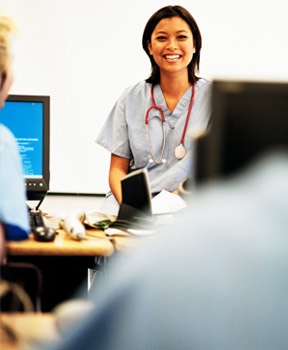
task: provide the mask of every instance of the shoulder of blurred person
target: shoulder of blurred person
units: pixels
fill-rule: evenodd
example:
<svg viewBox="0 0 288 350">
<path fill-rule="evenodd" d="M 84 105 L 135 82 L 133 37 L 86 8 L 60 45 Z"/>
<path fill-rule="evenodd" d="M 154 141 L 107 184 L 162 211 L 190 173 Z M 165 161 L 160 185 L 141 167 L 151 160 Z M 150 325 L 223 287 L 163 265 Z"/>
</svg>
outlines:
<svg viewBox="0 0 288 350">
<path fill-rule="evenodd" d="M 18 147 L 13 135 L 5 126 L 0 125 L 0 193 L 1 202 L 0 205 L 0 221 L 2 222 L 7 240 L 19 240 L 28 238 L 29 231 L 28 212 L 26 202 L 26 193 L 22 169 L 22 165 L 18 150 Z"/>
<path fill-rule="evenodd" d="M 61 344 L 53 345 L 53 349 L 126 349 L 207 349 L 230 349 L 286 349 L 288 345 L 287 329 L 288 317 L 287 295 L 288 291 L 287 258 L 288 158 L 287 152 L 266 156 L 244 172 L 228 180 L 204 186 L 192 198 L 187 211 L 177 218 L 174 224 L 164 227 L 150 244 L 130 258 L 119 260 L 111 278 L 111 285 L 104 291 L 97 288 L 90 293 L 95 303 L 95 309 L 65 337 Z"/>
<path fill-rule="evenodd" d="M 11 132 L 5 126 L 0 124 L 0 213 L 0 217 L 2 236 L 4 231 L 6 240 L 19 240 L 28 238 L 29 228 L 27 207 L 25 202 L 26 196 L 21 162 L 16 142 Z M 0 14 L 0 110 L 4 105 L 13 81 L 13 74 L 12 67 L 13 55 L 11 45 L 11 37 L 15 32 L 15 25 L 13 20 L 9 17 Z M 1 110 L 0 112 L 0 122 L 1 124 Z"/>
</svg>

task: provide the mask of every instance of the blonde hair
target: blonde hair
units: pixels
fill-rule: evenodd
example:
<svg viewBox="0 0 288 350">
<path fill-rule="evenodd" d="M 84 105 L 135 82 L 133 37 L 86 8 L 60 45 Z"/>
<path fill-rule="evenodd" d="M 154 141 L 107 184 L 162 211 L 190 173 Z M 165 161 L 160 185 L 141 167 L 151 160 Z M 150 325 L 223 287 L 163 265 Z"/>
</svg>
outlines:
<svg viewBox="0 0 288 350">
<path fill-rule="evenodd" d="M 14 22 L 11 18 L 6 16 L 0 15 L 0 74 L 7 71 L 9 67 L 9 64 L 11 56 L 11 35 L 15 33 L 16 30 Z"/>
</svg>

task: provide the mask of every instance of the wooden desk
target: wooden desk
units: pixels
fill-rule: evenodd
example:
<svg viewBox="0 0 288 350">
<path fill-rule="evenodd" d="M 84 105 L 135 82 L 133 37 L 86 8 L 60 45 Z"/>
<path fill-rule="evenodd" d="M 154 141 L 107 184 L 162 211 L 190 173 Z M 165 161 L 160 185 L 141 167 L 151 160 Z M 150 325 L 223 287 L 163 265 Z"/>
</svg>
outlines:
<svg viewBox="0 0 288 350">
<path fill-rule="evenodd" d="M 76 241 L 72 239 L 62 230 L 58 230 L 58 234 L 53 242 L 41 242 L 35 241 L 32 234 L 28 240 L 17 242 L 7 242 L 7 250 L 8 262 L 22 262 L 31 263 L 37 266 L 43 274 L 42 312 L 50 312 L 56 305 L 72 296 L 88 277 L 88 268 L 94 268 L 96 259 L 100 258 L 104 259 L 113 255 L 114 251 L 114 244 L 105 235 L 102 230 L 94 230 L 88 231 L 98 237 L 87 236 L 87 240 Z"/>
<path fill-rule="evenodd" d="M 28 240 L 18 242 L 8 241 L 7 246 L 8 261 L 13 262 L 22 262 L 31 263 L 37 266 L 42 273 L 43 279 L 42 305 L 41 312 L 50 312 L 57 305 L 73 296 L 73 295 L 83 283 L 88 281 L 87 288 L 90 280 L 89 269 L 95 270 L 99 265 L 99 272 L 96 273 L 96 283 L 104 283 L 106 278 L 107 271 L 109 268 L 111 257 L 115 251 L 123 253 L 128 253 L 133 252 L 139 247 L 141 247 L 153 237 L 135 237 L 128 234 L 122 234 L 108 238 L 103 231 L 98 229 L 91 229 L 87 230 L 87 240 L 75 241 L 60 229 L 57 234 L 56 239 L 52 242 L 39 242 L 34 239 L 32 234 Z"/>
<path fill-rule="evenodd" d="M 11 241 L 7 242 L 7 249 L 8 255 L 19 256 L 39 256 L 37 255 L 46 256 L 111 256 L 114 252 L 114 245 L 105 235 L 102 230 L 88 230 L 93 236 L 93 232 L 98 235 L 94 237 L 88 235 L 86 240 L 76 241 L 71 238 L 62 230 L 58 230 L 55 240 L 52 242 L 40 242 L 35 240 L 31 234 L 28 240 L 17 242 Z"/>
<path fill-rule="evenodd" d="M 24 241 L 16 242 L 9 241 L 7 244 L 8 254 L 15 256 L 39 256 L 37 255 L 47 256 L 51 255 L 56 256 L 101 256 L 105 257 L 112 256 L 115 251 L 127 252 L 134 251 L 139 246 L 143 246 L 143 241 L 147 241 L 154 238 L 152 237 L 135 237 L 124 233 L 108 238 L 102 230 L 94 229 L 89 229 L 87 232 L 92 235 L 87 237 L 89 240 L 76 241 L 72 239 L 62 230 L 58 230 L 58 234 L 53 242 L 36 242 L 31 234 L 29 239 Z"/>
</svg>

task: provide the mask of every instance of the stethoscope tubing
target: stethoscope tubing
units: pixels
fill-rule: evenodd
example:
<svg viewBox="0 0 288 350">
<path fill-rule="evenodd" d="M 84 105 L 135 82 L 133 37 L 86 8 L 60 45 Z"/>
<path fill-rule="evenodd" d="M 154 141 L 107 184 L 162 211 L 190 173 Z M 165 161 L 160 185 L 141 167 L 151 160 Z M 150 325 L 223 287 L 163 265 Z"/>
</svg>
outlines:
<svg viewBox="0 0 288 350">
<path fill-rule="evenodd" d="M 160 112 L 162 123 L 165 123 L 165 119 L 164 114 L 161 108 L 156 105 L 155 104 L 154 99 L 152 94 L 152 97 L 153 105 L 149 107 L 149 108 L 146 113 L 145 122 L 146 125 L 148 125 L 148 120 L 150 111 L 154 109 L 156 109 Z"/>
<path fill-rule="evenodd" d="M 145 124 L 145 130 L 146 138 L 149 150 L 149 152 L 154 163 L 159 164 L 163 163 L 163 159 L 165 148 L 166 139 L 165 130 L 165 124 L 166 123 L 162 122 L 162 126 L 163 140 L 161 154 L 159 160 L 156 159 L 153 154 L 151 147 L 149 135 L 149 130 L 148 124 Z"/>
<path fill-rule="evenodd" d="M 153 85 L 151 85 L 151 92 L 152 106 L 150 106 L 146 113 L 145 120 L 145 131 L 149 152 L 151 156 L 154 163 L 160 164 L 164 162 L 163 159 L 165 148 L 166 139 L 165 130 L 165 119 L 164 114 L 161 108 L 156 105 L 155 100 L 153 94 Z M 163 140 L 161 154 L 159 160 L 156 159 L 153 154 L 150 142 L 149 131 L 148 118 L 149 120 L 149 114 L 153 109 L 157 109 L 160 112 L 162 124 Z M 192 108 L 194 100 L 195 92 L 195 81 L 193 84 L 192 96 L 190 102 L 188 111 L 185 124 L 182 135 L 180 143 L 180 145 L 183 145 L 184 140 L 186 133 L 189 121 Z"/>
<path fill-rule="evenodd" d="M 182 137 L 180 143 L 181 144 L 183 144 L 187 129 L 189 121 L 192 108 L 194 100 L 195 92 L 195 81 L 193 84 L 192 96 L 190 102 L 189 108 L 186 120 L 182 135 Z"/>
</svg>

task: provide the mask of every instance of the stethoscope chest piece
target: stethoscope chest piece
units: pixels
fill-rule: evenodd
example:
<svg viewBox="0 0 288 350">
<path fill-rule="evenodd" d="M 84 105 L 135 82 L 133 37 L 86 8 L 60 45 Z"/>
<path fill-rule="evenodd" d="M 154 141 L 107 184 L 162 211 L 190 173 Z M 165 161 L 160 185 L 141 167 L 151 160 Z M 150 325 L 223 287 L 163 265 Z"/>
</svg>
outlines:
<svg viewBox="0 0 288 350">
<path fill-rule="evenodd" d="M 184 144 L 181 144 L 177 146 L 174 151 L 175 157 L 180 160 L 181 159 L 183 159 L 186 153 L 186 151 L 183 145 Z"/>
</svg>

